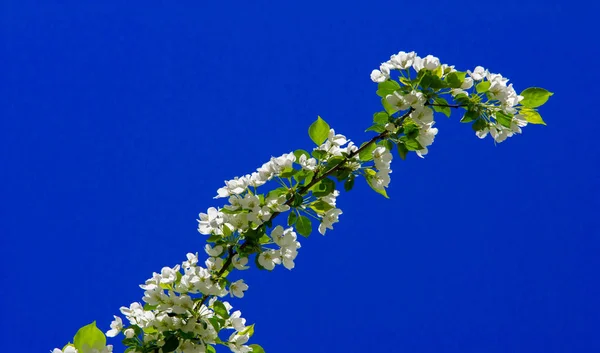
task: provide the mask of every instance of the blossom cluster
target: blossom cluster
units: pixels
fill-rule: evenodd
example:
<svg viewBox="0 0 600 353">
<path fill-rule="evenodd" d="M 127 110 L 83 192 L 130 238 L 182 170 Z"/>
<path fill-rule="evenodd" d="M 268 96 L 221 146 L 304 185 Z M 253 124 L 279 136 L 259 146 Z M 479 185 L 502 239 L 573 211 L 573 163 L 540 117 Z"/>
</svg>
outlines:
<svg viewBox="0 0 600 353">
<path fill-rule="evenodd" d="M 173 336 L 173 332 L 181 332 L 183 339 L 178 339 L 178 352 L 187 353 L 202 353 L 206 351 L 207 346 L 222 343 L 218 335 L 220 330 L 227 329 L 234 330 L 226 343 L 234 353 L 245 353 L 251 350 L 246 344 L 251 334 L 249 327 L 245 325 L 246 321 L 239 310 L 231 313 L 232 307 L 227 301 L 220 301 L 216 298 L 229 294 L 233 297 L 242 297 L 248 288 L 242 279 L 229 284 L 229 291 L 225 287 L 225 281 L 216 281 L 216 274 L 223 266 L 221 255 L 222 246 L 212 247 L 208 244 L 205 250 L 210 257 L 205 262 L 205 268 L 199 265 L 198 254 L 187 253 L 187 261 L 173 267 L 165 267 L 140 286 L 144 291 L 143 301 L 147 304 L 135 302 L 128 307 L 121 307 L 120 311 L 130 323 L 126 328 L 118 315 L 111 324 L 111 329 L 105 334 L 109 337 L 114 337 L 121 333 L 130 341 L 138 339 L 139 333 L 143 332 L 139 347 L 148 344 L 162 347 Z M 237 260 L 236 267 L 240 269 L 244 268 L 243 261 Z M 205 303 L 206 295 L 213 296 Z M 135 348 L 132 352 L 138 352 Z"/>
<path fill-rule="evenodd" d="M 526 90 L 518 95 L 512 84 L 508 84 L 508 79 L 499 74 L 491 72 L 479 65 L 473 71 L 459 72 L 452 66 L 441 63 L 440 59 L 432 55 L 421 57 L 414 52 L 401 52 L 393 55 L 377 69 L 372 71 L 371 80 L 379 84 L 385 94 L 384 98 L 389 105 L 388 112 L 392 113 L 409 109 L 413 111 L 409 119 L 416 123 L 420 129 L 417 140 L 422 148 L 416 151 L 419 156 L 424 156 L 438 131 L 433 127 L 433 108 L 437 111 L 445 111 L 448 116 L 450 108 L 462 107 L 468 111 L 460 122 L 473 122 L 473 128 L 478 137 L 483 138 L 489 134 L 497 143 L 502 142 L 513 135 L 522 133 L 522 128 L 529 123 L 544 124 L 538 113 L 533 109 L 544 103 L 552 93 L 538 88 L 535 93 Z M 539 102 L 523 102 L 526 93 L 530 93 L 534 100 L 538 100 L 540 94 L 545 98 Z M 451 105 L 441 96 L 447 93 L 457 104 Z M 398 71 L 400 78 L 396 82 L 392 76 L 393 71 Z M 411 69 L 416 73 L 417 78 L 411 79 Z"/>
</svg>

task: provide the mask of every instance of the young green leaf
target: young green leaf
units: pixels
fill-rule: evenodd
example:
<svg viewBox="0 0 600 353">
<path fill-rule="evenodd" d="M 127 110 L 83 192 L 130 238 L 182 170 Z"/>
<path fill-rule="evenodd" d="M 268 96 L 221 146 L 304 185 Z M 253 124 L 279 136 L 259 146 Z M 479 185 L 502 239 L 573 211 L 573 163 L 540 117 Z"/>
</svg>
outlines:
<svg viewBox="0 0 600 353">
<path fill-rule="evenodd" d="M 535 108 L 540 106 L 544 104 L 548 101 L 549 97 L 553 95 L 553 93 L 546 90 L 542 88 L 536 87 L 531 87 L 524 90 L 520 95 L 525 98 L 519 103 L 522 105 L 529 108 Z"/>
<path fill-rule="evenodd" d="M 228 319 L 230 315 L 229 315 L 225 306 L 222 302 L 218 301 L 215 301 L 212 307 L 214 312 L 219 316 L 224 319 Z"/>
<path fill-rule="evenodd" d="M 309 207 L 318 213 L 323 213 L 329 210 L 333 209 L 333 206 L 321 200 L 317 200 L 317 201 L 312 202 Z"/>
<path fill-rule="evenodd" d="M 299 216 L 296 223 L 296 229 L 301 236 L 307 237 L 309 236 L 312 230 L 312 225 L 310 219 L 305 216 Z"/>
<path fill-rule="evenodd" d="M 105 348 L 106 344 L 106 338 L 104 334 L 101 330 L 97 328 L 95 320 L 94 322 L 80 328 L 75 335 L 73 340 L 73 344 L 79 352 L 83 352 L 83 353 L 96 349 L 100 351 Z"/>
<path fill-rule="evenodd" d="M 384 139 L 386 140 L 382 140 L 377 143 L 377 146 L 381 146 L 385 147 L 388 151 L 391 151 L 393 148 L 393 144 L 390 140 Z"/>
<path fill-rule="evenodd" d="M 459 122 L 466 123 L 473 121 L 477 119 L 479 114 L 476 112 L 472 110 L 467 110 L 464 115 Z"/>
<path fill-rule="evenodd" d="M 324 179 L 323 179 L 317 183 L 310 189 L 315 197 L 322 197 L 327 195 L 331 193 L 335 188 L 335 182 L 330 179 L 326 178 Z"/>
<path fill-rule="evenodd" d="M 414 139 L 406 139 L 404 142 L 405 147 L 410 151 L 418 151 L 423 149 L 423 147 L 417 140 L 413 138 Z"/>
<path fill-rule="evenodd" d="M 367 172 L 366 177 L 368 184 L 372 189 L 386 198 L 389 198 L 385 189 L 385 188 L 379 189 L 381 188 L 376 188 L 374 185 L 374 180 L 375 176 Z"/>
<path fill-rule="evenodd" d="M 451 109 L 448 105 L 448 103 L 446 99 L 440 97 L 436 97 L 435 99 L 434 97 L 434 103 L 438 105 L 433 105 L 433 109 L 437 112 L 441 112 L 448 117 L 450 117 L 451 113 Z"/>
<path fill-rule="evenodd" d="M 376 92 L 377 95 L 384 98 L 389 94 L 393 94 L 396 90 L 400 89 L 400 86 L 396 81 L 392 80 L 388 80 L 378 84 L 378 89 Z"/>
<path fill-rule="evenodd" d="M 463 72 L 456 71 L 449 73 L 446 77 L 446 81 L 451 88 L 460 88 L 464 82 L 467 73 Z"/>
<path fill-rule="evenodd" d="M 520 112 L 521 115 L 523 115 L 526 121 L 533 124 L 539 124 L 546 125 L 541 116 L 538 112 L 533 109 L 522 109 Z"/>
<path fill-rule="evenodd" d="M 372 153 L 376 148 L 377 146 L 373 143 L 369 144 L 369 145 L 359 152 L 359 157 L 360 161 L 364 162 L 369 161 L 373 159 Z M 365 141 L 361 147 L 363 147 L 366 143 Z"/>
<path fill-rule="evenodd" d="M 484 93 L 488 91 L 491 85 L 492 84 L 488 81 L 483 81 L 479 83 L 478 83 L 475 88 L 477 93 Z"/>
<path fill-rule="evenodd" d="M 399 110 L 398 107 L 394 106 L 389 103 L 385 97 L 381 99 L 382 106 L 383 106 L 385 111 L 390 115 L 392 115 L 393 114 Z"/>
<path fill-rule="evenodd" d="M 260 345 L 256 344 L 252 344 L 248 347 L 252 348 L 252 353 L 265 353 L 265 351 Z"/>
<path fill-rule="evenodd" d="M 317 145 L 321 145 L 328 137 L 330 126 L 319 116 L 316 121 L 311 124 L 309 128 L 309 135 L 312 141 Z"/>
<path fill-rule="evenodd" d="M 388 123 L 389 119 L 389 115 L 385 112 L 378 112 L 374 114 L 373 118 L 373 122 L 376 124 L 380 125 L 384 125 Z"/>
<path fill-rule="evenodd" d="M 507 115 L 501 112 L 496 112 L 495 117 L 496 120 L 503 126 L 509 128 L 511 128 L 512 118 L 512 116 Z"/>
<path fill-rule="evenodd" d="M 299 150 L 294 151 L 294 156 L 296 157 L 296 161 L 300 161 L 299 160 L 302 155 L 305 155 L 307 159 L 310 158 L 310 154 L 306 151 L 301 149 L 297 149 Z"/>
</svg>

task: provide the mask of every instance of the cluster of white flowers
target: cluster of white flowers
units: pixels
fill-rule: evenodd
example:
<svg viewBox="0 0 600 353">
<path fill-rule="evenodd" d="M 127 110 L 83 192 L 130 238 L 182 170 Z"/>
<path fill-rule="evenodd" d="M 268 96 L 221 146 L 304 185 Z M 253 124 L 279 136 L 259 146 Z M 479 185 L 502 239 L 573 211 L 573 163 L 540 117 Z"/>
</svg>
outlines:
<svg viewBox="0 0 600 353">
<path fill-rule="evenodd" d="M 240 311 L 230 314 L 232 307 L 228 302 L 219 302 L 217 298 L 229 294 L 234 297 L 243 297 L 244 291 L 249 288 L 242 279 L 229 284 L 229 292 L 220 282 L 215 280 L 217 272 L 223 267 L 223 260 L 220 256 L 223 252 L 223 247 L 207 245 L 205 249 L 210 257 L 205 261 L 206 268 L 198 266 L 198 254 L 187 253 L 187 260 L 173 268 L 165 267 L 140 286 L 145 291 L 143 299 L 145 306 L 137 302 L 132 303 L 129 307 L 121 307 L 120 311 L 127 319 L 130 325 L 136 326 L 145 331 L 144 342 L 155 341 L 164 343 L 165 333 L 180 330 L 188 334 L 192 338 L 181 343 L 178 352 L 187 353 L 204 353 L 207 344 L 215 344 L 218 340 L 218 331 L 222 329 L 231 329 L 236 330 L 232 336 L 244 336 L 246 327 Z M 114 337 L 122 332 L 127 339 L 135 336 L 135 331 L 131 328 L 124 329 L 121 317 L 116 316 L 110 327 L 112 328 L 105 334 L 109 337 Z M 215 306 L 217 302 L 226 309 L 229 318 L 217 329 L 211 320 L 216 314 Z M 194 298 L 193 294 L 212 295 L 207 305 L 199 302 L 199 298 Z M 244 269 L 247 258 L 238 257 L 233 265 L 239 269 Z M 234 345 L 238 352 L 248 352 L 249 347 L 242 345 Z M 234 343 L 239 341 L 235 338 Z"/>
<path fill-rule="evenodd" d="M 438 132 L 438 128 L 432 128 L 435 123 L 433 119 L 433 110 L 426 106 L 427 100 L 425 95 L 421 92 L 416 90 L 406 93 L 399 90 L 385 97 L 388 103 L 398 111 L 404 111 L 411 108 L 410 118 L 419 126 L 419 134 L 417 140 L 423 148 L 415 153 L 421 158 L 428 153 L 428 148 L 434 141 L 434 139 Z M 402 51 L 397 54 L 391 56 L 390 60 L 381 64 L 380 70 L 374 70 L 371 74 L 371 79 L 375 82 L 383 82 L 390 79 L 390 70 L 408 70 L 412 67 L 417 72 L 424 70 L 433 71 L 441 68 L 443 75 L 456 71 L 453 66 L 449 66 L 445 64 L 441 64 L 439 58 L 429 55 L 423 58 L 417 56 L 415 52 L 407 53 Z M 470 84 L 472 87 L 472 80 Z"/>
<path fill-rule="evenodd" d="M 508 137 L 512 137 L 516 133 L 520 134 L 522 132 L 521 128 L 527 125 L 527 122 L 522 114 L 517 114 L 512 117 L 511 124 L 510 128 L 502 125 L 496 121 L 494 122 L 489 122 L 487 127 L 482 130 L 477 131 L 476 134 L 481 139 L 485 138 L 489 133 L 495 141 L 499 143 L 505 141 Z"/>
<path fill-rule="evenodd" d="M 499 74 L 493 73 L 481 66 L 477 66 L 473 71 L 467 70 L 468 76 L 464 78 L 459 88 L 452 88 L 449 93 L 456 98 L 462 95 L 469 97 L 470 91 L 476 84 L 486 82 L 487 88 L 479 93 L 480 97 L 486 96 L 488 101 L 482 101 L 481 105 L 487 116 L 487 126 L 475 132 L 479 138 L 483 138 L 489 134 L 493 137 L 496 142 L 501 142 L 517 133 L 522 133 L 521 128 L 527 125 L 527 121 L 523 115 L 519 114 L 516 107 L 523 98 L 515 92 L 512 84 L 508 84 L 508 79 Z M 433 126 L 433 112 L 428 107 L 422 108 L 426 103 L 424 94 L 414 90 L 408 93 L 399 90 L 386 97 L 387 102 L 400 111 L 411 108 L 415 111 L 411 115 L 411 119 L 419 124 L 421 128 L 418 140 L 424 149 L 416 152 L 421 157 L 428 153 L 427 146 L 431 144 L 438 131 Z M 439 71 L 439 76 L 444 77 L 450 73 L 456 71 L 453 66 L 442 64 L 438 58 L 431 55 L 421 58 L 414 52 L 401 52 L 391 56 L 389 60 L 381 64 L 378 70 L 373 70 L 370 77 L 373 82 L 380 83 L 391 79 L 391 70 L 407 70 L 414 69 L 417 73 L 423 70 L 434 71 Z M 506 124 L 500 124 L 496 118 L 497 114 L 502 114 L 510 118 L 510 127 Z"/>
<path fill-rule="evenodd" d="M 407 70 L 412 67 L 417 73 L 423 69 L 431 71 L 435 70 L 439 67 L 452 69 L 454 68 L 441 64 L 439 58 L 432 55 L 428 55 L 423 58 L 419 57 L 415 52 L 408 52 L 400 51 L 399 53 L 391 56 L 389 60 L 381 64 L 379 70 L 373 70 L 371 73 L 371 79 L 373 82 L 380 83 L 390 79 L 391 70 Z"/>
<path fill-rule="evenodd" d="M 198 231 L 204 235 L 209 235 L 213 234 L 221 236 L 237 232 L 241 234 L 251 228 L 255 229 L 270 219 L 273 213 L 286 212 L 290 207 L 285 204 L 286 200 L 285 195 L 278 195 L 274 194 L 270 195 L 263 201 L 256 195 L 249 193 L 242 195 L 234 195 L 229 197 L 229 205 L 224 206 L 224 210 L 211 207 L 207 210 L 207 213 L 200 213 L 198 221 Z"/>
<path fill-rule="evenodd" d="M 241 177 L 237 177 L 231 180 L 225 182 L 226 186 L 218 189 L 216 198 L 221 198 L 244 193 L 250 186 L 257 187 L 263 185 L 287 168 L 291 168 L 296 159 L 293 153 L 289 153 L 278 157 L 273 157 L 266 163 L 265 163 L 253 173 Z"/>
<path fill-rule="evenodd" d="M 383 189 L 388 187 L 390 182 L 390 177 L 391 171 L 390 167 L 392 159 L 392 154 L 383 146 L 378 146 L 372 153 L 374 162 L 377 172 L 373 180 L 374 182 L 374 186 L 379 189 Z"/>
<path fill-rule="evenodd" d="M 268 270 L 274 270 L 275 265 L 282 264 L 286 268 L 290 270 L 295 267 L 294 261 L 297 255 L 297 250 L 302 246 L 297 240 L 297 236 L 292 227 L 285 229 L 281 226 L 276 226 L 272 231 L 270 236 L 274 243 L 279 246 L 279 249 L 275 249 L 263 248 L 262 252 L 258 255 L 258 263 L 264 268 Z"/>
<path fill-rule="evenodd" d="M 339 195 L 340 194 L 338 190 L 334 190 L 333 192 L 325 196 L 320 198 L 319 200 L 332 207 L 321 215 L 321 222 L 318 229 L 321 235 L 325 235 L 327 229 L 333 229 L 333 224 L 338 222 L 339 216 L 343 213 L 342 210 L 336 207 L 336 200 Z"/>
<path fill-rule="evenodd" d="M 512 83 L 507 85 L 509 80 L 500 74 L 492 73 L 481 66 L 477 66 L 473 71 L 468 70 L 467 72 L 472 80 L 476 82 L 489 82 L 489 87 L 487 91 L 489 102 L 498 101 L 499 106 L 488 103 L 487 107 L 491 118 L 496 119 L 494 122 L 489 122 L 487 127 L 475 133 L 480 138 L 485 138 L 489 133 L 496 142 L 500 143 L 517 133 L 522 133 L 521 128 L 527 125 L 527 121 L 524 116 L 518 113 L 517 107 L 524 97 L 517 94 L 513 87 Z M 511 117 L 510 127 L 497 123 L 496 114 L 504 114 Z M 452 91 L 453 95 L 464 94 L 468 95 L 468 92 L 462 91 Z"/>
</svg>

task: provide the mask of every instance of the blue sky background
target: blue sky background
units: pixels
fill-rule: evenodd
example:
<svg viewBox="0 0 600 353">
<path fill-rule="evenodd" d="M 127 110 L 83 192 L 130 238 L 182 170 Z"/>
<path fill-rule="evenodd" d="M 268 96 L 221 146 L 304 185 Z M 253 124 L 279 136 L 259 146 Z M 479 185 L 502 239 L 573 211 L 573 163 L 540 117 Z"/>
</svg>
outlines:
<svg viewBox="0 0 600 353">
<path fill-rule="evenodd" d="M 212 198 L 224 179 L 251 172 L 269 158 L 298 148 L 311 149 L 306 127 L 319 115 L 356 142 L 367 140 L 372 113 L 381 109 L 368 73 L 397 50 L 433 54 L 465 71 L 481 64 L 510 78 L 517 90 L 539 85 L 556 93 L 541 111 L 549 126 L 527 126 L 522 134 L 495 147 L 491 139 L 479 140 L 457 117 L 438 117 L 439 134 L 426 159 L 394 160 L 389 201 L 371 191 L 364 182 L 337 200 L 344 213 L 334 231 L 304 239 L 295 270 L 247 271 L 245 278 L 250 287 L 244 299 L 231 301 L 257 327 L 253 342 L 262 344 L 267 352 L 478 352 L 600 352 L 599 163 L 597 99 L 597 4 L 560 1 L 472 1 L 384 2 L 282 1 L 157 3 L 132 1 L 122 4 L 70 1 L 35 2 L 7 0 L 1 3 L 0 168 L 0 255 L 3 311 L 0 320 L 4 352 L 44 352 L 68 342 L 79 327 L 94 320 L 105 330 L 119 307 L 141 299 L 140 283 L 163 266 L 181 262 L 187 252 L 201 251 L 205 238 L 196 232 L 196 214 L 217 203 Z"/>
</svg>

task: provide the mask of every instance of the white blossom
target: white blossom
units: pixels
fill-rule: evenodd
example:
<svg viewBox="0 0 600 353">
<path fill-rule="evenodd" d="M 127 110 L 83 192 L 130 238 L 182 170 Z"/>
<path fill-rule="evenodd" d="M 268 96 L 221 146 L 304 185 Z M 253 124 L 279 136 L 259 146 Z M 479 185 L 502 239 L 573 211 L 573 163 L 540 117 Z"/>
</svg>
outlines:
<svg viewBox="0 0 600 353">
<path fill-rule="evenodd" d="M 219 228 L 223 223 L 223 213 L 219 211 L 214 207 L 210 207 L 207 211 L 207 213 L 200 213 L 198 222 L 199 224 L 198 230 L 201 234 L 210 235 L 213 231 L 217 234 L 222 234 Z"/>
<path fill-rule="evenodd" d="M 327 229 L 333 229 L 332 225 L 338 222 L 338 218 L 342 213 L 341 209 L 335 208 L 327 211 L 323 214 L 321 218 L 321 222 L 318 229 L 321 234 L 324 235 Z"/>
<path fill-rule="evenodd" d="M 110 326 L 110 330 L 106 332 L 106 336 L 109 337 L 114 337 L 116 336 L 120 333 L 123 328 L 123 323 L 121 318 L 117 316 L 113 315 L 115 319 L 111 322 Z"/>
<path fill-rule="evenodd" d="M 393 67 L 388 63 L 382 63 L 380 66 L 379 70 L 373 70 L 371 73 L 371 79 L 373 82 L 380 83 L 385 81 L 390 78 L 390 71 Z"/>
<path fill-rule="evenodd" d="M 135 335 L 135 331 L 131 328 L 129 328 L 124 331 L 124 334 L 127 339 L 128 338 L 133 338 Z"/>
<path fill-rule="evenodd" d="M 205 247 L 205 251 L 209 256 L 213 257 L 217 257 L 221 255 L 223 251 L 223 246 L 219 245 L 218 245 L 213 248 L 210 244 L 206 244 Z"/>
<path fill-rule="evenodd" d="M 432 55 L 428 55 L 423 59 L 422 63 L 424 68 L 431 71 L 435 70 L 440 66 L 440 62 L 439 58 L 435 57 Z"/>
<path fill-rule="evenodd" d="M 235 297 L 242 298 L 244 297 L 244 291 L 248 290 L 248 285 L 244 283 L 243 279 L 241 279 L 237 281 L 232 283 L 229 288 L 230 294 Z"/>
<path fill-rule="evenodd" d="M 469 70 L 467 70 L 467 73 L 471 76 L 473 80 L 478 81 L 482 80 L 486 75 L 487 71 L 481 66 L 477 66 L 474 70 L 473 72 Z"/>
<path fill-rule="evenodd" d="M 400 51 L 399 53 L 391 56 L 389 63 L 392 66 L 397 69 L 402 69 L 400 70 L 409 69 L 413 64 L 413 62 L 416 55 L 415 52 L 411 52 L 407 53 L 403 51 Z"/>
<path fill-rule="evenodd" d="M 279 252 L 274 250 L 268 250 L 261 252 L 261 253 L 258 257 L 258 263 L 264 268 L 268 270 L 273 270 L 276 264 L 280 264 L 281 262 L 280 255 L 279 257 Z"/>
<path fill-rule="evenodd" d="M 246 257 L 241 257 L 237 254 L 233 256 L 232 262 L 234 267 L 239 270 L 245 270 L 249 268 L 249 266 L 247 266 L 248 260 L 248 258 Z"/>
</svg>

